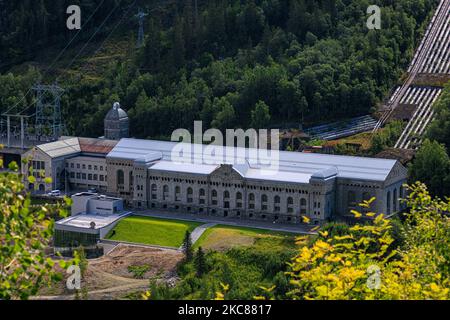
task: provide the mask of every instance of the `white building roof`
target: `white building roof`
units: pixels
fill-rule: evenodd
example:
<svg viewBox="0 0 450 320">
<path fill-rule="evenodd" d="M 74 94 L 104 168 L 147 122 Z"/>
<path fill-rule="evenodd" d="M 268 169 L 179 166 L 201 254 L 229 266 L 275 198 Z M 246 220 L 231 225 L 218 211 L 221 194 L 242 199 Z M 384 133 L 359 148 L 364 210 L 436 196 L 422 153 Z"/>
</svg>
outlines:
<svg viewBox="0 0 450 320">
<path fill-rule="evenodd" d="M 260 169 L 264 166 L 259 163 L 256 149 L 250 149 L 223 147 L 216 147 L 217 155 L 222 153 L 223 157 L 217 157 L 214 162 L 211 156 L 206 156 L 210 147 L 204 145 L 182 144 L 188 158 L 196 159 L 195 164 L 188 164 L 177 167 L 171 164 L 172 150 L 181 146 L 176 142 L 170 142 L 150 140 L 128 139 L 121 139 L 114 149 L 108 154 L 107 158 L 122 158 L 136 161 L 148 155 L 157 153 L 162 155 L 161 163 L 153 165 L 152 169 L 186 172 L 197 174 L 206 174 L 210 173 L 214 165 L 228 164 L 233 165 L 237 172 L 250 179 L 272 180 L 270 176 L 262 174 Z M 327 178 L 335 176 L 342 178 L 357 179 L 371 181 L 385 181 L 397 162 L 396 160 L 318 154 L 278 151 L 279 160 L 278 177 L 271 177 L 280 181 L 300 182 L 304 183 L 312 177 L 319 178 Z"/>
<path fill-rule="evenodd" d="M 123 213 L 121 214 L 102 215 L 96 214 L 81 214 L 74 216 L 72 216 L 56 222 L 56 225 L 61 226 L 66 226 L 79 228 L 84 229 L 91 229 L 91 223 L 95 223 L 95 230 L 101 229 L 114 223 L 130 213 Z"/>
<path fill-rule="evenodd" d="M 78 138 L 71 138 L 57 141 L 50 143 L 39 145 L 36 147 L 45 153 L 52 158 L 56 158 L 74 154 L 81 152 L 81 149 L 79 143 Z"/>
<path fill-rule="evenodd" d="M 183 163 L 177 163 L 169 161 L 160 161 L 150 167 L 150 170 L 167 171 L 173 172 L 188 173 L 192 173 L 194 172 L 198 174 L 208 175 L 215 171 L 219 167 L 216 165 L 197 164 Z"/>
</svg>

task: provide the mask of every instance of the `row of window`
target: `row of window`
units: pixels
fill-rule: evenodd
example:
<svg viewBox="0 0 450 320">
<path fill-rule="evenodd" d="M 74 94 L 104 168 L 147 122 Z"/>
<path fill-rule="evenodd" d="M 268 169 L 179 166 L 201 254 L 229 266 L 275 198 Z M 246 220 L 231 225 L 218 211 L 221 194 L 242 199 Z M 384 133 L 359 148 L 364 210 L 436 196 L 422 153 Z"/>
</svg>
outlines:
<svg viewBox="0 0 450 320">
<path fill-rule="evenodd" d="M 76 166 L 77 169 L 89 170 L 100 171 L 104 171 L 104 166 L 93 165 L 89 165 L 77 163 Z M 69 168 L 69 165 L 71 169 L 74 169 L 75 167 L 75 163 L 66 163 L 66 168 Z"/>
<path fill-rule="evenodd" d="M 294 197 L 288 197 L 285 204 L 287 213 L 294 213 Z M 230 208 L 230 203 L 231 195 L 229 191 L 224 191 L 223 196 L 223 207 L 226 209 Z M 235 203 L 235 208 L 243 208 L 243 194 L 240 192 L 236 192 Z M 188 187 L 186 191 L 186 203 L 194 203 L 194 192 L 192 187 Z M 198 201 L 200 205 L 206 205 L 206 189 L 200 189 L 198 195 Z M 276 213 L 281 211 L 281 197 L 277 195 L 278 196 L 274 196 L 274 202 L 273 209 Z M 255 209 L 255 193 L 249 193 L 248 198 L 248 209 L 253 210 Z M 264 194 L 261 197 L 261 211 L 268 211 L 268 196 Z M 211 190 L 211 205 L 218 206 L 219 203 L 217 190 Z M 158 200 L 158 186 L 155 184 L 151 184 L 151 200 Z M 164 185 L 163 190 L 162 201 L 168 201 L 170 197 L 170 189 L 168 185 Z M 174 197 L 175 202 L 182 202 L 181 191 L 181 187 L 177 186 L 176 185 Z M 301 213 L 306 215 L 307 199 L 301 198 L 299 203 L 301 208 Z M 315 202 L 316 207 L 320 208 L 320 203 Z"/>
<path fill-rule="evenodd" d="M 295 193 L 304 194 L 308 194 L 308 192 L 304 190 L 300 190 L 280 188 L 274 187 L 260 186 L 248 185 L 246 189 L 252 190 L 269 191 L 278 192 Z M 159 180 L 167 182 L 185 183 L 189 184 L 208 185 L 208 181 L 200 181 L 190 180 L 175 178 L 172 179 L 167 177 L 160 177 L 150 176 L 148 180 L 155 181 L 159 181 Z M 225 188 L 228 187 L 233 187 L 237 189 L 243 189 L 245 186 L 241 184 L 219 183 L 220 182 L 209 182 L 209 185 L 218 187 L 221 186 Z"/>
<path fill-rule="evenodd" d="M 107 181 L 107 176 L 105 175 L 93 174 L 89 174 L 77 172 L 70 172 L 70 178 L 73 179 L 83 180 L 94 181 L 98 181 L 103 182 Z"/>
</svg>

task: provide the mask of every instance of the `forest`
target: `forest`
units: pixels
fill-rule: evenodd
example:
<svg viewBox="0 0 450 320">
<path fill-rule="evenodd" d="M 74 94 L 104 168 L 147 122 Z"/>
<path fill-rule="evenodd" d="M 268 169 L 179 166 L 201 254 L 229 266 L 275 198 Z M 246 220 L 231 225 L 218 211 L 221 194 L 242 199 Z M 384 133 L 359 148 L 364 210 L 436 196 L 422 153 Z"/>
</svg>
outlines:
<svg viewBox="0 0 450 320">
<path fill-rule="evenodd" d="M 204 120 L 204 127 L 228 128 L 269 127 L 295 127 L 370 113 L 386 97 L 393 86 L 402 76 L 422 35 L 437 0 L 380 0 L 374 1 L 360 0 L 242 0 L 134 1 L 127 0 L 37 1 L 0 1 L 0 111 L 4 112 L 13 105 L 20 111 L 33 104 L 34 96 L 27 91 L 36 82 L 50 83 L 56 81 L 66 89 L 61 106 L 69 135 L 101 136 L 103 117 L 114 101 L 119 101 L 130 116 L 132 136 L 142 138 L 166 138 L 175 128 L 192 128 L 194 120 Z M 66 28 L 66 9 L 69 4 L 80 4 L 84 27 L 74 41 L 70 42 L 76 33 Z M 121 55 L 105 54 L 89 58 L 93 51 L 86 50 L 77 58 L 78 48 L 89 39 L 96 49 L 104 44 L 122 44 Z M 62 58 L 73 62 L 52 64 L 53 56 L 33 64 L 38 52 L 61 51 L 69 42 L 75 51 Z M 382 7 L 382 30 L 369 30 L 366 26 L 367 8 L 371 3 Z M 136 49 L 137 21 L 134 16 L 139 6 L 148 14 L 145 21 L 145 44 Z M 100 70 L 86 68 L 85 64 L 94 65 L 100 60 L 107 66 Z"/>
</svg>

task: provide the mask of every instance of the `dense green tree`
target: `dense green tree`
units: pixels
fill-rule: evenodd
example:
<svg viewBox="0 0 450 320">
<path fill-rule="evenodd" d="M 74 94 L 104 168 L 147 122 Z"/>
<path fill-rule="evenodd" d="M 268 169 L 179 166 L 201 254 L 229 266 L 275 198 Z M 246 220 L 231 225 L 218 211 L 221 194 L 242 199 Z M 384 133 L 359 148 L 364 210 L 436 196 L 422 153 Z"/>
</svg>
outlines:
<svg viewBox="0 0 450 320">
<path fill-rule="evenodd" d="M 436 113 L 435 119 L 429 127 L 427 134 L 429 138 L 445 144 L 447 150 L 450 150 L 450 86 L 450 82 L 448 82 L 443 91 L 438 101 L 434 106 Z"/>
<path fill-rule="evenodd" d="M 207 125 L 221 128 L 250 126 L 252 112 L 257 102 L 262 101 L 270 107 L 270 125 L 306 122 L 310 124 L 368 113 L 382 100 L 396 82 L 409 62 L 435 5 L 437 0 L 401 1 L 379 0 L 379 5 L 383 6 L 383 29 L 370 31 L 365 28 L 367 0 L 333 1 L 286 0 L 268 1 L 249 1 L 229 0 L 160 2 L 156 0 L 150 0 L 142 4 L 145 10 L 152 10 L 147 22 L 145 47 L 138 49 L 129 46 L 135 36 L 136 20 L 122 21 L 111 35 L 104 48 L 121 48 L 125 42 L 128 47 L 113 53 L 101 49 L 97 55 L 98 59 L 87 59 L 83 54 L 71 70 L 64 70 L 65 63 L 56 64 L 45 76 L 44 82 L 51 82 L 60 72 L 60 84 L 69 88 L 63 98 L 63 114 L 70 134 L 93 136 L 102 135 L 101 121 L 114 100 L 119 100 L 132 117 L 133 137 L 169 137 L 173 130 L 182 127 L 190 129 L 194 120 L 203 119 Z M 74 34 L 66 29 L 63 11 L 71 2 L 64 0 L 54 4 L 48 1 L 29 1 L 1 2 L 7 10 L 0 10 L 0 70 L 8 70 L 18 62 L 32 59 L 45 48 L 49 53 L 58 52 Z M 117 8 L 91 43 L 94 47 L 103 40 L 132 0 L 105 1 L 60 60 L 70 60 L 77 43 L 88 40 L 116 3 Z M 0 108 L 4 110 L 12 104 L 19 102 L 18 107 L 23 108 L 32 104 L 32 93 L 21 99 L 37 79 L 30 81 L 19 75 L 7 75 L 0 75 Z M 88 17 L 99 5 L 94 0 L 83 0 L 81 4 L 84 17 Z M 88 72 L 84 65 L 92 66 L 107 60 L 104 67 Z M 46 60 L 41 57 L 39 65 L 46 65 Z M 148 102 L 140 96 L 144 89 Z M 54 55 L 48 54 L 49 64 Z"/>
<path fill-rule="evenodd" d="M 417 153 L 416 157 L 410 168 L 410 178 L 412 182 L 419 181 L 425 183 L 430 190 L 431 194 L 442 197 L 450 194 L 450 160 L 447 154 L 445 147 L 437 142 L 426 139 Z"/>
<path fill-rule="evenodd" d="M 259 101 L 255 106 L 254 110 L 253 110 L 251 115 L 252 121 L 252 128 L 259 129 L 267 129 L 267 127 L 270 121 L 270 113 L 269 108 L 263 101 Z"/>
</svg>

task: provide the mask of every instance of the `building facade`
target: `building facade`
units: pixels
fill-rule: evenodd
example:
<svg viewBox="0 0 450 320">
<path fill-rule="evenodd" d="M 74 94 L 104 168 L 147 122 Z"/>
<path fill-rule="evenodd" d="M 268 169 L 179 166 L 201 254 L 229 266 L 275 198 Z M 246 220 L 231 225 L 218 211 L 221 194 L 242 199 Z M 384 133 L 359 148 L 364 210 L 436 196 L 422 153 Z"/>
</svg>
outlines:
<svg viewBox="0 0 450 320">
<path fill-rule="evenodd" d="M 65 191 L 78 190 L 85 190 L 93 188 L 103 191 L 107 191 L 107 180 L 106 157 L 118 141 L 100 139 L 68 137 L 63 137 L 58 141 L 37 146 L 22 155 L 22 159 L 24 163 L 22 167 L 22 172 L 26 178 L 30 173 L 36 178 L 32 184 L 27 178 L 24 182 L 28 190 L 35 193 L 45 193 L 56 189 Z M 51 177 L 51 183 L 47 183 L 46 178 Z"/>
<path fill-rule="evenodd" d="M 280 168 L 274 175 L 262 175 L 259 167 L 246 164 L 224 163 L 208 164 L 189 163 L 177 164 L 171 160 L 171 152 L 176 144 L 168 142 L 128 139 L 122 139 L 106 158 L 108 173 L 108 194 L 124 197 L 135 208 L 191 213 L 210 216 L 238 218 L 287 223 L 299 223 L 304 215 L 316 223 L 338 216 L 350 215 L 351 210 L 366 211 L 358 205 L 365 200 L 376 199 L 371 210 L 378 213 L 393 214 L 401 209 L 400 199 L 404 196 L 403 186 L 407 178 L 407 169 L 396 160 L 390 160 L 288 152 L 280 152 Z"/>
</svg>

